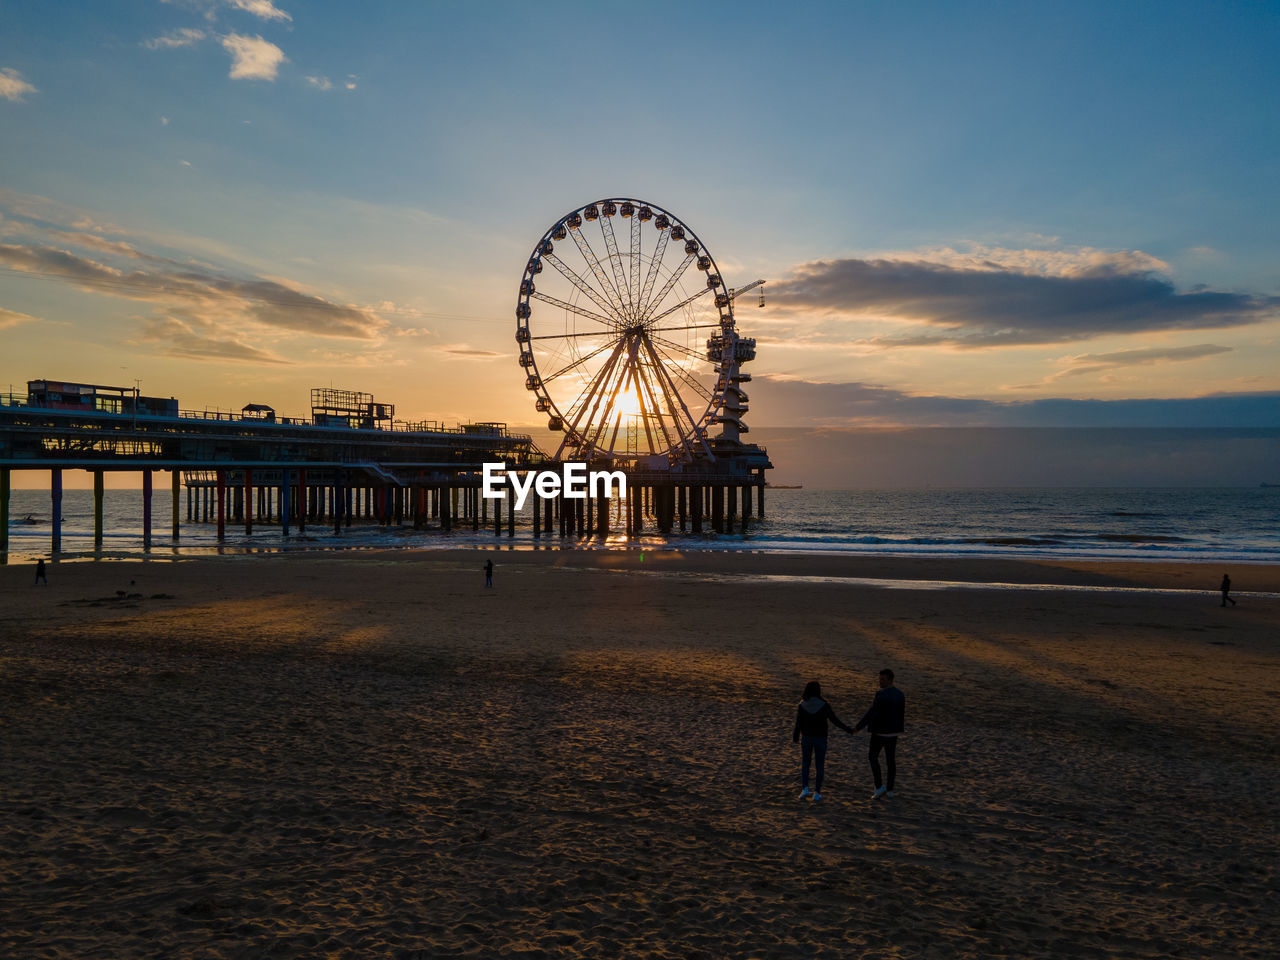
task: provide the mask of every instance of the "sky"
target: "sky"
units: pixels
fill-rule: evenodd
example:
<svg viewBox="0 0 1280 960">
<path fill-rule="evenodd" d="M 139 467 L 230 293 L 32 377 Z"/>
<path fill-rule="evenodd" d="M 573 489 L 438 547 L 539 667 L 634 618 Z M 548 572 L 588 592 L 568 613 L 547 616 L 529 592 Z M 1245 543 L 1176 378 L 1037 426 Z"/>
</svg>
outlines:
<svg viewBox="0 0 1280 960">
<path fill-rule="evenodd" d="M 516 361 L 514 305 L 530 249 L 563 214 L 601 197 L 630 196 L 660 204 L 695 229 L 732 287 L 765 278 L 766 306 L 738 305 L 738 330 L 757 339 L 748 423 L 764 428 L 828 429 L 954 427 L 1280 427 L 1280 6 L 1264 3 L 482 3 L 293 2 L 289 0 L 122 0 L 112 3 L 6 0 L 0 18 L 0 392 L 43 378 L 133 386 L 199 411 L 266 402 L 285 415 L 306 415 L 312 386 L 371 391 L 406 420 L 539 422 Z"/>
</svg>

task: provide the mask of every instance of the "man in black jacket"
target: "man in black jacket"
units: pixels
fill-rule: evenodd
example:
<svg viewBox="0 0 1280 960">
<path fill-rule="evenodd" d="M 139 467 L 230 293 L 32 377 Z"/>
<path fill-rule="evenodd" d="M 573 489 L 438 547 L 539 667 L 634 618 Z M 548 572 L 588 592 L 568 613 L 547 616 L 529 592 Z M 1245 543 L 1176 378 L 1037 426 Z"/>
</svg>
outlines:
<svg viewBox="0 0 1280 960">
<path fill-rule="evenodd" d="M 894 685 L 894 672 L 886 667 L 879 674 L 879 689 L 875 695 L 872 706 L 854 728 L 855 732 L 866 726 L 871 734 L 868 756 L 875 784 L 873 799 L 878 799 L 884 796 L 893 797 L 896 771 L 896 741 L 904 730 L 905 698 L 903 692 Z M 878 756 L 882 749 L 885 754 L 887 770 L 887 787 L 882 779 Z"/>
</svg>

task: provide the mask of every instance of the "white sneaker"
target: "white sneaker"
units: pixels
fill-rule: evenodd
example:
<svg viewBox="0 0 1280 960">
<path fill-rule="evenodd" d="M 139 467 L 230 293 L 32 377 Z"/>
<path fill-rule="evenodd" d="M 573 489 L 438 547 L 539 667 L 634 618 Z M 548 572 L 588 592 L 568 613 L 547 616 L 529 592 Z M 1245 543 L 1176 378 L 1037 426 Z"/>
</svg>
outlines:
<svg viewBox="0 0 1280 960">
<path fill-rule="evenodd" d="M 874 800 L 879 799 L 886 794 L 887 791 L 885 787 L 882 786 L 875 789 L 872 798 Z"/>
<path fill-rule="evenodd" d="M 804 787 L 801 792 L 797 798 L 799 800 L 803 800 L 810 796 L 811 792 L 808 787 Z"/>
<path fill-rule="evenodd" d="M 813 801 L 817 802 L 822 800 L 822 794 L 814 792 L 813 797 Z"/>
</svg>

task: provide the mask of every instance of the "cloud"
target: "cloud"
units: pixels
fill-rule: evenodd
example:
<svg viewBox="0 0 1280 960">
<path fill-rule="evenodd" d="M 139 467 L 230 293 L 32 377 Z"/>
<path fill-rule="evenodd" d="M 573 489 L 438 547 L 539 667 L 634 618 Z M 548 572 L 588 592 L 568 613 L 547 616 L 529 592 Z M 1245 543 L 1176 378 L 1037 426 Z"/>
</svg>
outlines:
<svg viewBox="0 0 1280 960">
<path fill-rule="evenodd" d="M 266 327 L 327 337 L 368 340 L 378 338 L 386 323 L 370 310 L 338 304 L 304 292 L 275 279 L 232 277 L 158 258 L 148 258 L 151 267 L 126 269 L 99 262 L 66 250 L 40 245 L 13 245 L 0 243 L 0 266 L 51 279 L 58 279 L 92 292 L 136 301 L 178 307 L 209 322 L 249 321 Z"/>
<path fill-rule="evenodd" d="M 26 94 L 37 92 L 37 88 L 25 80 L 19 71 L 11 68 L 0 68 L 0 97 L 15 102 L 21 102 Z"/>
<path fill-rule="evenodd" d="M 168 356 L 204 360 L 285 364 L 289 362 L 273 354 L 250 346 L 234 339 L 221 339 L 203 336 L 193 331 L 189 325 L 176 318 L 167 316 L 148 320 L 144 324 L 142 341 L 163 344 L 162 352 Z"/>
<path fill-rule="evenodd" d="M 1229 426 L 1256 428 L 1280 428 L 1280 392 L 1270 391 L 1207 395 L 1203 397 L 1105 400 L 1056 398 L 1028 400 L 999 400 L 919 394 L 865 382 L 831 383 L 765 374 L 754 378 L 751 392 L 754 409 L 768 412 L 768 423 L 779 425 L 849 427 L 1202 427 Z"/>
<path fill-rule="evenodd" d="M 1051 383 L 1065 378 L 1079 376 L 1124 367 L 1153 365 L 1174 362 L 1183 362 L 1230 352 L 1234 348 L 1208 344 L 1171 348 L 1149 348 L 1128 350 L 1101 354 L 1087 354 L 1064 358 L 1061 362 L 1067 364 L 1066 368 L 1048 377 L 1043 383 Z"/>
<path fill-rule="evenodd" d="M 162 126 L 168 126 L 170 122 L 168 116 L 161 116 L 161 122 Z"/>
<path fill-rule="evenodd" d="M 281 48 L 257 35 L 251 37 L 246 35 L 232 33 L 222 38 L 222 46 L 232 55 L 232 65 L 229 76 L 236 79 L 259 79 L 275 81 L 280 64 L 287 61 Z"/>
<path fill-rule="evenodd" d="M 455 357 L 472 360 L 491 360 L 510 356 L 509 354 L 476 348 L 464 343 L 437 346 L 434 350 Z"/>
<path fill-rule="evenodd" d="M 227 0 L 229 7 L 250 13 L 262 19 L 271 21 L 275 20 L 289 22 L 293 21 L 291 15 L 275 7 L 271 0 Z"/>
<path fill-rule="evenodd" d="M 205 38 L 205 30 L 191 28 L 181 28 L 143 42 L 142 45 L 146 48 L 152 50 L 178 48 L 191 46 Z"/>
<path fill-rule="evenodd" d="M 326 91 L 331 89 L 333 85 L 331 81 L 327 77 L 305 76 L 307 83 L 321 90 Z"/>
<path fill-rule="evenodd" d="M 0 330 L 9 329 L 24 323 L 33 322 L 39 322 L 39 318 L 0 307 Z"/>
<path fill-rule="evenodd" d="M 1258 323 L 1280 315 L 1280 298 L 1198 289 L 1180 293 L 1161 271 L 1165 264 L 1138 251 L 1111 253 L 1087 249 L 1074 251 L 982 250 L 972 253 L 937 251 L 911 259 L 898 255 L 874 259 L 824 260 L 799 265 L 783 280 L 771 286 L 772 304 L 793 315 L 818 312 L 823 318 L 897 320 L 925 330 L 869 339 L 867 343 L 882 347 L 936 345 L 969 348 L 1078 341 L 1100 336 L 1155 331 L 1217 329 Z"/>
<path fill-rule="evenodd" d="M 358 77 L 355 75 L 348 75 L 347 81 L 345 83 L 345 88 L 348 90 L 353 90 L 357 89 L 357 83 Z"/>
</svg>

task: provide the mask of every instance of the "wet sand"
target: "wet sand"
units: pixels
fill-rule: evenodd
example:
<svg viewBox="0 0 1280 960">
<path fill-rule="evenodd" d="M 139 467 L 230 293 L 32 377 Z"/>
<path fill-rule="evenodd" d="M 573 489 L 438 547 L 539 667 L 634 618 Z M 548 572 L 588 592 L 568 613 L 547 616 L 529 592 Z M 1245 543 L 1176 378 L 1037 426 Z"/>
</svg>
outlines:
<svg viewBox="0 0 1280 960">
<path fill-rule="evenodd" d="M 48 588 L 31 586 L 31 566 L 0 568 L 0 954 L 17 957 L 1101 957 L 1274 957 L 1280 951 L 1277 798 L 1280 782 L 1280 567 L 1230 565 L 1239 606 L 1219 607 L 1220 566 L 554 551 L 495 553 L 495 589 L 484 590 L 481 552 L 372 552 L 50 565 Z M 896 798 L 872 803 L 865 736 L 833 735 L 822 804 L 800 803 L 791 722 L 803 682 L 819 678 L 836 711 L 850 723 L 868 706 L 880 666 L 893 666 L 909 703 Z"/>
</svg>

